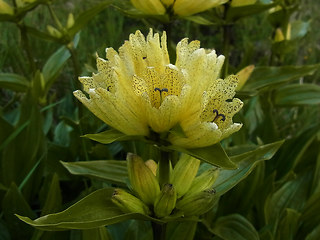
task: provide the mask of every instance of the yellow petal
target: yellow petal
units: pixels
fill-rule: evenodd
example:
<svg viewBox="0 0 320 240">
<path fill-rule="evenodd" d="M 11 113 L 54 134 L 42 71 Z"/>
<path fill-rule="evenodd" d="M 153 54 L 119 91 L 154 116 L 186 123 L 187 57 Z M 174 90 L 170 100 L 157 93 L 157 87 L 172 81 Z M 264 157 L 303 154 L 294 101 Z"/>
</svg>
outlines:
<svg viewBox="0 0 320 240">
<path fill-rule="evenodd" d="M 227 0 L 200 0 L 196 1 L 190 0 L 176 0 L 176 1 L 174 5 L 174 13 L 180 16 L 189 16 L 207 10 L 225 3 L 229 1 Z"/>
<path fill-rule="evenodd" d="M 138 9 L 141 11 L 146 14 L 155 15 L 161 15 L 165 13 L 166 11 L 165 7 L 163 5 L 160 0 L 131 0 L 132 4 Z"/>
</svg>

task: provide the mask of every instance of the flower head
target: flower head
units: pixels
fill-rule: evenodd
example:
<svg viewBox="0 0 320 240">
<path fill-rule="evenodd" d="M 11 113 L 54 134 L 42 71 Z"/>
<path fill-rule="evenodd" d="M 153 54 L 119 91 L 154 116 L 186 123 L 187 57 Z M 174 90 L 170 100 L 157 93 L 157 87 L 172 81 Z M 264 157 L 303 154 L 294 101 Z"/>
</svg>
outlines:
<svg viewBox="0 0 320 240">
<path fill-rule="evenodd" d="M 227 2 L 229 0 L 200 0 L 196 1 L 192 0 L 131 0 L 132 4 L 141 11 L 146 14 L 153 15 L 164 15 L 167 11 L 172 10 L 174 15 L 185 16 L 189 16 L 209 9 L 218 6 Z"/>
<path fill-rule="evenodd" d="M 88 93 L 89 98 L 80 90 L 74 92 L 75 96 L 83 103 L 98 117 L 112 127 L 128 135 L 142 135 L 150 138 L 150 133 L 156 133 L 160 136 L 165 136 L 165 140 L 170 144 L 188 148 L 204 147 L 214 144 L 240 129 L 242 125 L 232 122 L 232 117 L 242 108 L 242 102 L 234 97 L 238 79 L 234 76 L 230 76 L 223 80 L 218 78 L 225 56 L 217 56 L 214 50 L 208 53 L 201 47 L 199 40 L 188 43 L 188 39 L 184 39 L 177 44 L 177 59 L 175 65 L 170 64 L 166 41 L 165 31 L 160 39 L 159 33 L 153 34 L 151 29 L 146 39 L 140 31 L 130 35 L 129 39 L 119 49 L 119 53 L 111 48 L 106 49 L 107 60 L 97 57 L 97 63 L 98 73 L 90 77 L 83 77 L 79 78 L 84 87 L 84 91 Z M 180 125 L 184 134 L 176 134 L 171 130 Z"/>
</svg>

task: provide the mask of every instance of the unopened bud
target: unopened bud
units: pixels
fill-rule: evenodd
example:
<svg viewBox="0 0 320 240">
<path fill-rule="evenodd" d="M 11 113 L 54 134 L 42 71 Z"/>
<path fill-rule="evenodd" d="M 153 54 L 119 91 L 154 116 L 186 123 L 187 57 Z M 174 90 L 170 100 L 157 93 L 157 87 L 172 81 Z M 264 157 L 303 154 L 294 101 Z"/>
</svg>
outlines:
<svg viewBox="0 0 320 240">
<path fill-rule="evenodd" d="M 275 34 L 274 41 L 276 42 L 280 42 L 284 40 L 285 40 L 285 38 L 281 29 L 279 28 L 277 28 Z"/>
<path fill-rule="evenodd" d="M 240 70 L 236 75 L 238 77 L 239 81 L 239 82 L 237 86 L 236 90 L 240 90 L 245 84 L 250 77 L 255 67 L 254 65 L 250 65 Z"/>
<path fill-rule="evenodd" d="M 219 169 L 217 168 L 211 168 L 207 170 L 200 175 L 195 178 L 190 188 L 186 194 L 187 195 L 206 190 L 211 189 L 214 183 L 219 175 Z"/>
<path fill-rule="evenodd" d="M 50 25 L 47 25 L 47 30 L 51 36 L 55 37 L 56 38 L 60 38 L 62 35 L 62 33 L 54 27 Z"/>
<path fill-rule="evenodd" d="M 214 189 L 211 189 L 207 190 L 192 194 L 186 196 L 177 202 L 176 207 L 177 209 L 181 210 L 184 214 L 184 216 L 197 216 L 205 213 L 211 209 L 214 205 L 215 199 L 216 201 L 215 191 Z"/>
<path fill-rule="evenodd" d="M 0 14 L 4 14 L 13 15 L 14 13 L 13 8 L 8 4 L 4 1 L 2 0 L 0 0 Z"/>
<path fill-rule="evenodd" d="M 67 25 L 66 26 L 67 28 L 71 28 L 73 26 L 75 22 L 74 17 L 72 13 L 69 13 L 67 21 Z"/>
<path fill-rule="evenodd" d="M 150 213 L 148 206 L 139 199 L 132 195 L 121 189 L 115 189 L 113 194 L 111 198 L 112 202 L 120 208 L 123 212 L 128 213 L 140 213 L 145 215 L 149 215 Z"/>
<path fill-rule="evenodd" d="M 154 160 L 150 159 L 146 161 L 145 164 L 152 172 L 156 177 L 157 174 L 157 170 L 158 166 L 156 162 Z"/>
<path fill-rule="evenodd" d="M 172 172 L 171 178 L 171 182 L 175 187 L 177 193 L 177 197 L 179 198 L 185 194 L 189 189 L 195 177 L 198 170 L 200 164 L 200 160 L 197 159 L 185 154 L 183 154 L 175 166 Z"/>
<path fill-rule="evenodd" d="M 171 184 L 165 184 L 162 189 L 161 192 L 157 198 L 154 205 L 154 211 L 157 217 L 162 218 L 170 215 L 172 211 L 175 207 L 177 196 L 174 186 Z"/>
<path fill-rule="evenodd" d="M 160 189 L 158 181 L 152 171 L 147 167 L 142 158 L 137 155 L 128 152 L 127 158 L 127 162 L 128 174 L 131 185 L 133 189 L 137 194 L 142 201 L 149 205 L 153 205 L 156 198 L 160 192 Z"/>
</svg>

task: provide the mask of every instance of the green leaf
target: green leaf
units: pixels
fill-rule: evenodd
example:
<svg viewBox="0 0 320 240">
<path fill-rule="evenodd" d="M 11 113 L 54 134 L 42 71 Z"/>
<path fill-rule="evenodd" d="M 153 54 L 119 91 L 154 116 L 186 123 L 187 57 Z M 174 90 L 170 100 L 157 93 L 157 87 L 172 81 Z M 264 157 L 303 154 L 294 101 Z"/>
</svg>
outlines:
<svg viewBox="0 0 320 240">
<path fill-rule="evenodd" d="M 57 174 L 55 173 L 52 178 L 52 179 L 48 192 L 45 203 L 43 207 L 41 212 L 41 216 L 48 214 L 51 212 L 54 212 L 60 210 L 62 203 L 62 197 L 59 182 L 59 178 Z"/>
<path fill-rule="evenodd" d="M 320 64 L 314 64 L 316 65 L 293 66 L 271 67 L 256 67 L 253 72 L 251 76 L 247 82 L 242 90 L 246 91 L 257 90 L 267 87 L 274 86 L 283 83 L 291 81 L 307 75 L 312 75 L 320 66 Z"/>
<path fill-rule="evenodd" d="M 24 77 L 20 75 L 12 73 L 0 73 L 0 86 L 1 88 L 5 88 L 18 92 L 26 92 L 28 89 L 30 85 L 29 81 Z"/>
<path fill-rule="evenodd" d="M 309 233 L 305 239 L 306 240 L 319 240 L 320 238 L 320 224 L 315 228 L 313 229 L 311 233 Z"/>
<path fill-rule="evenodd" d="M 274 100 L 277 105 L 291 106 L 300 105 L 311 105 L 320 104 L 320 86 L 319 86 L 315 84 L 292 84 L 280 88 L 276 90 Z"/>
<path fill-rule="evenodd" d="M 72 36 L 73 36 L 79 31 L 94 17 L 100 12 L 102 11 L 111 4 L 111 1 L 105 0 L 104 1 L 97 4 L 91 8 L 81 13 L 75 20 L 75 21 L 74 25 L 70 28 L 68 29 L 68 33 Z"/>
<path fill-rule="evenodd" d="M 276 229 L 281 217 L 284 213 L 287 208 L 291 208 L 297 210 L 301 210 L 301 209 L 305 202 L 307 197 L 309 183 L 310 181 L 310 176 L 307 174 L 303 176 L 300 176 L 296 179 L 286 182 L 282 185 L 280 189 L 279 189 L 271 195 L 268 198 L 265 204 L 265 217 L 266 223 L 272 226 L 274 230 Z"/>
<path fill-rule="evenodd" d="M 13 240 L 14 239 L 29 239 L 32 233 L 32 229 L 24 224 L 14 217 L 16 213 L 25 215 L 31 217 L 36 217 L 25 199 L 22 194 L 14 183 L 12 183 L 9 189 L 5 195 L 2 201 L 2 206 L 4 219 L 6 219 L 8 229 Z"/>
<path fill-rule="evenodd" d="M 37 29 L 33 27 L 27 26 L 24 27 L 26 28 L 27 32 L 36 37 L 40 38 L 44 40 L 51 41 L 56 41 L 56 38 L 55 38 L 49 34 L 45 32 L 40 31 Z"/>
<path fill-rule="evenodd" d="M 82 230 L 82 240 L 110 240 L 112 239 L 109 233 L 108 232 L 106 227 L 101 227 L 97 228 L 84 230 Z"/>
<path fill-rule="evenodd" d="M 127 171 L 127 166 L 126 161 L 112 160 L 101 160 L 99 161 L 68 162 L 61 162 L 66 169 L 72 174 L 77 175 L 81 175 L 99 179 L 121 185 L 126 185 L 126 179 L 128 178 Z"/>
<path fill-rule="evenodd" d="M 215 223 L 213 229 L 212 227 L 212 232 L 224 240 L 258 240 L 260 239 L 258 233 L 252 224 L 244 217 L 238 214 L 232 214 L 227 216 L 218 218 L 218 219 Z"/>
<path fill-rule="evenodd" d="M 273 143 L 261 146 L 254 150 L 235 156 L 231 157 L 231 161 L 238 163 L 238 168 L 234 170 L 221 170 L 218 178 L 213 186 L 216 190 L 217 194 L 222 195 L 228 191 L 232 188 L 238 183 L 250 174 L 258 162 L 270 159 L 277 151 L 281 145 L 282 145 L 283 141 L 279 141 Z"/>
<path fill-rule="evenodd" d="M 187 222 L 172 222 L 168 223 L 166 235 L 167 236 L 166 239 L 171 240 L 193 240 L 197 227 L 197 222 L 189 221 Z"/>
<path fill-rule="evenodd" d="M 232 162 L 222 147 L 220 143 L 211 146 L 200 148 L 185 149 L 177 146 L 169 146 L 168 149 L 174 150 L 185 153 L 199 159 L 212 165 L 220 167 L 226 169 L 234 169 L 238 166 Z"/>
<path fill-rule="evenodd" d="M 309 198 L 303 209 L 300 221 L 301 221 L 302 225 L 301 232 L 306 233 L 307 233 L 311 232 L 313 228 L 314 228 L 318 225 L 320 225 L 320 214 L 319 216 L 320 208 L 320 192 L 319 192 L 315 194 L 310 198 Z"/>
<path fill-rule="evenodd" d="M 81 137 L 85 137 L 98 142 L 105 144 L 109 144 L 116 141 L 126 141 L 135 139 L 139 138 L 143 138 L 140 136 L 130 136 L 120 132 L 114 129 L 110 129 L 100 133 L 94 134 L 87 134 Z"/>
<path fill-rule="evenodd" d="M 310 26 L 311 21 L 306 22 L 298 20 L 299 21 L 293 21 L 291 24 L 291 38 L 289 38 L 293 40 L 295 39 L 299 39 L 303 37 L 308 33 Z"/>
<path fill-rule="evenodd" d="M 287 240 L 291 240 L 295 239 L 296 234 L 299 224 L 299 218 L 301 214 L 295 210 L 293 209 L 287 208 L 284 213 L 284 214 L 279 223 L 276 235 L 276 240 L 281 240 L 285 239 Z"/>
<path fill-rule="evenodd" d="M 28 224 L 42 230 L 58 231 L 68 229 L 85 229 L 96 228 L 112 224 L 130 219 L 138 219 L 147 221 L 151 220 L 161 224 L 165 222 L 148 216 L 137 213 L 124 213 L 110 200 L 114 190 L 113 188 L 107 188 L 98 190 L 90 194 L 62 212 L 47 215 L 34 220 L 31 220 L 30 218 L 17 215 L 18 218 Z"/>
<path fill-rule="evenodd" d="M 52 54 L 45 64 L 42 70 L 43 76 L 45 80 L 46 84 L 46 89 L 48 90 L 58 75 L 60 71 L 66 62 L 70 57 L 71 55 L 67 48 L 63 46 L 56 51 Z"/>
<path fill-rule="evenodd" d="M 243 6 L 235 7 L 230 7 L 227 12 L 227 15 L 226 20 L 230 22 L 235 21 L 241 18 L 249 16 L 263 12 L 275 6 L 277 4 L 271 3 L 273 4 L 265 4 L 255 3 L 257 4 L 252 4 Z"/>
</svg>

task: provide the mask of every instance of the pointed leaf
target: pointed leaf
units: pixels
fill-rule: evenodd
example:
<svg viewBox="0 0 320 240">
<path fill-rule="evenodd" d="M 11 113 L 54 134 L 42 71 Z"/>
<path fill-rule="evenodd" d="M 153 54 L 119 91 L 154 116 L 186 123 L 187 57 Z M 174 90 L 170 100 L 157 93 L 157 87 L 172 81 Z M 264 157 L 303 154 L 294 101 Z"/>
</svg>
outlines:
<svg viewBox="0 0 320 240">
<path fill-rule="evenodd" d="M 128 178 L 127 169 L 127 165 L 126 161 L 112 160 L 101 160 L 99 161 L 74 162 L 61 162 L 66 169 L 72 174 L 77 175 L 81 175 L 96 178 L 114 183 L 122 185 L 126 185 L 126 179 Z"/>
<path fill-rule="evenodd" d="M 94 134 L 87 134 L 83 136 L 90 139 L 104 144 L 108 144 L 117 141 L 126 141 L 134 139 L 139 138 L 139 136 L 129 136 L 114 129 L 110 129 L 100 133 Z"/>
<path fill-rule="evenodd" d="M 276 240 L 283 240 L 281 239 L 291 240 L 295 239 L 296 234 L 298 226 L 299 226 L 299 218 L 301 215 L 300 213 L 293 209 L 288 208 L 287 210 L 286 208 L 284 215 L 280 221 L 279 224 L 276 235 Z"/>
<path fill-rule="evenodd" d="M 20 75 L 12 73 L 0 73 L 0 87 L 3 88 L 9 89 L 18 92 L 26 92 L 28 89 L 30 85 L 29 81 L 24 77 Z"/>
<path fill-rule="evenodd" d="M 17 215 L 18 218 L 26 223 L 39 229 L 56 231 L 68 229 L 85 229 L 96 228 L 112 224 L 130 219 L 151 220 L 155 221 L 158 223 L 165 223 L 160 220 L 154 219 L 148 216 L 137 213 L 124 213 L 110 200 L 114 190 L 113 188 L 107 188 L 98 190 L 90 194 L 62 212 L 47 215 L 34 220 L 31 220 L 30 218 Z"/>
<path fill-rule="evenodd" d="M 320 64 L 314 64 L 316 65 L 293 66 L 271 67 L 256 67 L 253 72 L 251 76 L 247 82 L 242 90 L 246 91 L 262 89 L 263 88 L 276 85 L 282 83 L 291 81 L 307 75 L 312 75 L 320 66 Z"/>
<path fill-rule="evenodd" d="M 213 186 L 216 190 L 218 195 L 222 195 L 228 191 L 232 188 L 238 183 L 250 174 L 258 162 L 262 161 L 267 160 L 273 157 L 273 156 L 277 151 L 282 144 L 284 142 L 282 141 L 277 142 L 261 146 L 254 150 L 238 155 L 231 157 L 234 162 L 238 163 L 238 168 L 234 170 L 221 170 L 218 178 Z"/>
<path fill-rule="evenodd" d="M 258 240 L 260 239 L 258 233 L 254 227 L 247 219 L 242 216 L 238 214 L 233 214 L 227 216 L 218 218 L 213 227 L 212 232 L 221 238 L 225 240 Z"/>
<path fill-rule="evenodd" d="M 68 59 L 69 59 L 71 55 L 67 48 L 63 46 L 56 51 L 52 54 L 45 64 L 42 71 L 46 84 L 46 89 L 50 88 L 51 85 Z"/>
<path fill-rule="evenodd" d="M 299 105 L 309 105 L 320 104 L 320 86 L 319 86 L 315 84 L 292 84 L 280 88 L 276 90 L 275 97 L 275 103 L 278 105 L 292 106 Z"/>
<path fill-rule="evenodd" d="M 207 147 L 199 148 L 186 149 L 175 146 L 171 146 L 167 148 L 185 153 L 194 157 L 210 164 L 216 166 L 226 169 L 234 169 L 238 166 L 232 161 L 231 161 L 222 147 L 220 143 Z"/>
</svg>

